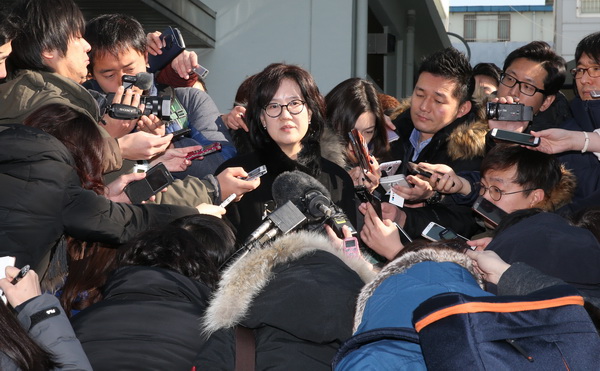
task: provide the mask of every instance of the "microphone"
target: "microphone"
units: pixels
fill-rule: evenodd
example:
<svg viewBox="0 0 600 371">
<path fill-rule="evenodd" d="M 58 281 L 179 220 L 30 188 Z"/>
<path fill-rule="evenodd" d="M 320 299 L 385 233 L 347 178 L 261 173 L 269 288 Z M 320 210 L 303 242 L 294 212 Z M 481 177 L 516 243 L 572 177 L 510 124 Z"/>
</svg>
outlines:
<svg viewBox="0 0 600 371">
<path fill-rule="evenodd" d="M 313 229 L 320 227 L 322 223 L 326 223 L 331 226 L 334 231 L 340 238 L 344 238 L 342 228 L 345 224 L 349 228 L 353 236 L 358 233 L 342 210 L 332 202 L 330 194 L 323 184 L 313 177 L 303 172 L 295 170 L 282 173 L 275 178 L 272 187 L 272 193 L 274 201 L 277 205 L 291 201 L 304 213 L 309 217 L 309 223 L 320 223 L 317 225 L 308 226 Z"/>
<path fill-rule="evenodd" d="M 312 221 L 320 220 L 325 217 L 329 217 L 335 213 L 334 206 L 329 192 L 318 180 L 303 172 L 295 170 L 296 171 L 285 171 L 275 178 L 272 187 L 272 193 L 275 204 L 280 205 L 288 201 L 292 201 L 303 213 L 308 214 Z"/>
<path fill-rule="evenodd" d="M 142 90 L 149 90 L 152 86 L 154 81 L 154 77 L 151 73 L 143 72 L 139 72 L 135 76 L 131 75 L 124 75 L 122 78 L 122 82 L 125 89 L 132 88 L 130 87 L 135 86 Z"/>
<path fill-rule="evenodd" d="M 263 244 L 279 234 L 286 234 L 297 227 L 306 220 L 306 216 L 290 201 L 289 201 L 279 207 L 267 216 L 265 221 L 247 238 L 243 245 L 250 250 L 252 246 L 249 245 L 256 243 Z"/>
</svg>

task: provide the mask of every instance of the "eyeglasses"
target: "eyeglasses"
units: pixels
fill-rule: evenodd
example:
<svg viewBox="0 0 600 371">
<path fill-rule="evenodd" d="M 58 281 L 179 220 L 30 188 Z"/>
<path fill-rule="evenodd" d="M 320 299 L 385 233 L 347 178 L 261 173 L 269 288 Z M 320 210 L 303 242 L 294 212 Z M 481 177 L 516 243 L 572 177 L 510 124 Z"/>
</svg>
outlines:
<svg viewBox="0 0 600 371">
<path fill-rule="evenodd" d="M 490 197 L 495 201 L 500 201 L 500 200 L 504 195 L 508 195 L 520 193 L 534 190 L 535 188 L 519 190 L 520 191 L 508 192 L 504 192 L 497 187 L 495 186 L 486 187 L 483 183 L 478 183 L 480 187 L 479 195 L 482 196 L 488 191 L 489 191 Z"/>
<path fill-rule="evenodd" d="M 304 108 L 305 102 L 301 100 L 296 99 L 291 101 L 287 105 L 283 105 L 276 103 L 270 103 L 263 108 L 268 116 L 272 118 L 276 118 L 280 116 L 283 111 L 283 106 L 287 109 L 290 114 L 296 115 L 302 112 Z"/>
<path fill-rule="evenodd" d="M 579 79 L 583 77 L 584 73 L 587 72 L 589 76 L 593 78 L 600 77 L 600 66 L 592 66 L 594 67 L 582 68 L 574 68 L 570 70 L 570 72 L 575 79 Z"/>
<path fill-rule="evenodd" d="M 500 82 L 501 84 L 510 88 L 514 87 L 518 83 L 520 92 L 526 95 L 531 96 L 538 92 L 543 93 L 541 94 L 546 94 L 545 90 L 538 88 L 531 84 L 521 81 L 517 80 L 514 76 L 506 73 L 502 73 L 500 77 Z"/>
</svg>

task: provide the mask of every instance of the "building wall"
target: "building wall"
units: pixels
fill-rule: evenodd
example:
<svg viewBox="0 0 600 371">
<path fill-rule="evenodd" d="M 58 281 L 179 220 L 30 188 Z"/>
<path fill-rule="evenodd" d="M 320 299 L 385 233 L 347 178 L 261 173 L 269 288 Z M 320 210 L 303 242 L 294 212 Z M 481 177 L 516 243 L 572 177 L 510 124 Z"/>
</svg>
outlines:
<svg viewBox="0 0 600 371">
<path fill-rule="evenodd" d="M 465 37 L 465 25 L 464 18 L 465 14 L 476 15 L 476 41 L 467 41 L 471 52 L 471 61 L 472 65 L 482 62 L 492 62 L 501 67 L 507 54 L 513 50 L 534 40 L 541 40 L 553 45 L 554 41 L 554 17 L 551 6 L 468 6 L 466 7 L 450 7 L 449 27 L 448 31 Z M 497 37 L 498 33 L 498 14 L 510 14 L 510 39 L 506 41 L 498 41 Z M 464 44 L 453 38 L 453 46 L 462 51 L 466 51 Z"/>
<path fill-rule="evenodd" d="M 555 2 L 556 12 L 556 51 L 568 61 L 573 59 L 576 46 L 581 39 L 591 33 L 600 31 L 600 14 L 596 14 L 592 15 L 588 14 L 583 15 L 579 14 L 578 7 L 579 0 L 563 0 Z"/>
<path fill-rule="evenodd" d="M 271 63 L 282 62 L 297 64 L 309 70 L 322 90 L 328 91 L 336 84 L 352 75 L 353 61 L 353 0 L 301 1 L 279 0 L 202 0 L 217 13 L 216 44 L 214 49 L 197 50 L 201 64 L 211 70 L 206 81 L 209 92 L 222 112 L 227 112 L 231 107 L 237 88 L 246 77 L 258 72 Z"/>
</svg>

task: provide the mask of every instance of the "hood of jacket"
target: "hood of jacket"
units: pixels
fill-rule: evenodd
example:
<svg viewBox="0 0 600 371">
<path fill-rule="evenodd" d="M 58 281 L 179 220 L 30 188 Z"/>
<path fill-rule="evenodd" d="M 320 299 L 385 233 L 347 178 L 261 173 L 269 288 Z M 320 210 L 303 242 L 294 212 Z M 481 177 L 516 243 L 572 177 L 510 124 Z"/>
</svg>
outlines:
<svg viewBox="0 0 600 371">
<path fill-rule="evenodd" d="M 210 289 L 205 285 L 190 278 L 173 271 L 157 267 L 135 266 L 126 266 L 118 269 L 111 275 L 103 289 L 104 300 L 131 300 L 133 295 L 141 301 L 146 300 L 152 301 L 153 300 L 163 301 L 168 300 L 194 303 L 200 307 L 206 306 L 210 293 Z"/>
<path fill-rule="evenodd" d="M 348 267 L 358 274 L 363 282 L 369 282 L 375 275 L 372 271 L 370 265 L 363 260 L 348 258 L 340 249 L 333 246 L 327 237 L 316 232 L 301 231 L 283 236 L 262 248 L 255 248 L 235 261 L 224 271 L 218 288 L 215 292 L 203 320 L 204 333 L 208 336 L 219 329 L 233 327 L 245 318 L 249 311 L 254 299 L 274 277 L 274 269 L 279 266 L 292 263 L 297 260 L 318 251 L 324 251 L 337 257 Z"/>
<path fill-rule="evenodd" d="M 26 70 L 21 70 L 11 79 L 0 85 L 0 99 L 3 103 L 0 107 L 0 123 L 21 123 L 28 114 L 43 106 L 54 103 L 60 103 L 71 107 L 80 112 L 84 113 L 97 122 L 100 116 L 96 101 L 84 87 L 77 83 L 56 73 Z"/>
<path fill-rule="evenodd" d="M 461 292 L 474 296 L 490 295 L 483 290 L 483 282 L 481 276 L 475 272 L 471 259 L 464 254 L 459 252 L 445 249 L 424 248 L 404 254 L 384 267 L 374 280 L 369 283 L 362 289 L 357 302 L 354 326 L 354 332 L 383 327 L 398 326 L 411 327 L 412 311 L 423 301 L 437 294 L 447 292 Z"/>
</svg>

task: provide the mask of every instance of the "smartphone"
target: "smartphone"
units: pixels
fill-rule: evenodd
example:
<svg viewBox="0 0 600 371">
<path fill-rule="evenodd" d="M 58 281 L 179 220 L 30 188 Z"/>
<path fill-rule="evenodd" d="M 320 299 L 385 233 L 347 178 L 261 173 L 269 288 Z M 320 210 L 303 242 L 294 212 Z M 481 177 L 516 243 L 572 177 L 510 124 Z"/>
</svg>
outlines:
<svg viewBox="0 0 600 371">
<path fill-rule="evenodd" d="M 467 242 L 467 238 L 458 234 L 451 229 L 450 228 L 446 228 L 434 222 L 430 222 L 425 228 L 422 232 L 422 236 L 427 239 L 431 241 L 435 241 L 448 240 L 452 239 L 459 238 Z"/>
<path fill-rule="evenodd" d="M 247 177 L 241 179 L 251 181 L 262 176 L 267 173 L 267 169 L 265 165 L 263 165 L 249 172 Z"/>
<path fill-rule="evenodd" d="M 154 195 L 172 183 L 175 180 L 169 171 L 162 162 L 161 162 L 146 171 L 146 177 L 143 179 L 129 183 L 124 189 L 125 192 L 133 204 L 137 204 L 147 200 Z"/>
<path fill-rule="evenodd" d="M 369 172 L 374 173 L 374 170 L 371 164 L 370 159 L 368 148 L 365 140 L 361 133 L 357 129 L 353 129 L 348 133 L 350 140 L 351 148 L 357 162 L 364 172 Z"/>
<path fill-rule="evenodd" d="M 405 245 L 408 243 L 412 243 L 413 241 L 406 231 L 398 224 L 395 221 L 394 224 L 400 233 L 400 239 L 402 244 Z"/>
<path fill-rule="evenodd" d="M 593 98 L 600 98 L 600 90 L 592 90 L 594 91 L 590 91 L 590 96 Z"/>
<path fill-rule="evenodd" d="M 393 186 L 398 185 L 407 188 L 413 188 L 414 186 L 407 181 L 405 175 L 401 174 L 397 174 L 399 175 L 394 175 L 380 178 L 380 182 L 381 186 L 385 189 L 387 195 L 387 193 L 389 193 Z"/>
<path fill-rule="evenodd" d="M 161 48 L 162 54 L 156 56 L 149 54 L 148 59 L 149 67 L 147 71 L 153 73 L 162 69 L 172 61 L 176 57 L 185 50 L 185 43 L 179 29 L 169 26 L 161 33 L 160 37 L 164 42 L 165 46 Z"/>
<path fill-rule="evenodd" d="M 432 176 L 432 173 L 422 169 L 416 164 L 412 162 L 408 162 L 408 168 L 409 172 L 413 175 L 420 175 L 429 178 Z"/>
<path fill-rule="evenodd" d="M 346 256 L 353 258 L 358 258 L 360 255 L 360 253 L 358 241 L 356 237 L 348 237 L 350 238 L 345 238 L 343 241 L 343 251 Z"/>
<path fill-rule="evenodd" d="M 210 145 L 211 146 L 203 147 L 202 149 L 190 152 L 186 155 L 186 159 L 191 161 L 194 160 L 198 159 L 207 155 L 213 153 L 220 151 L 222 149 L 222 145 L 220 143 L 216 142 Z"/>
<path fill-rule="evenodd" d="M 223 201 L 222 202 L 219 206 L 224 208 L 230 204 L 237 196 L 235 193 L 233 193 Z"/>
<path fill-rule="evenodd" d="M 483 217 L 486 222 L 487 222 L 495 228 L 500 222 L 503 217 L 507 215 L 507 213 L 480 195 L 473 205 L 472 208 L 476 213 Z"/>
<path fill-rule="evenodd" d="M 209 72 L 209 70 L 204 67 L 200 65 L 197 67 L 193 68 L 193 70 L 201 79 L 205 79 Z"/>
<path fill-rule="evenodd" d="M 537 147 L 540 143 L 540 138 L 534 136 L 530 134 L 523 133 L 510 131 L 495 128 L 491 130 L 491 136 L 496 139 L 500 140 L 519 144 L 533 147 Z"/>
<path fill-rule="evenodd" d="M 380 164 L 380 170 L 384 172 L 386 176 L 390 176 L 395 175 L 402 162 L 402 160 L 398 160 L 394 161 L 384 162 Z"/>
<path fill-rule="evenodd" d="M 174 140 L 184 136 L 190 133 L 191 131 L 191 129 L 190 128 L 186 128 L 184 129 L 176 130 L 176 131 L 169 133 L 165 134 L 165 136 L 169 134 L 171 134 L 173 135 L 172 140 Z"/>
<path fill-rule="evenodd" d="M 355 186 L 355 193 L 361 202 L 366 203 L 370 203 L 373 207 L 377 214 L 380 219 L 382 218 L 382 213 L 381 200 L 368 191 L 364 184 L 359 186 Z"/>
</svg>

